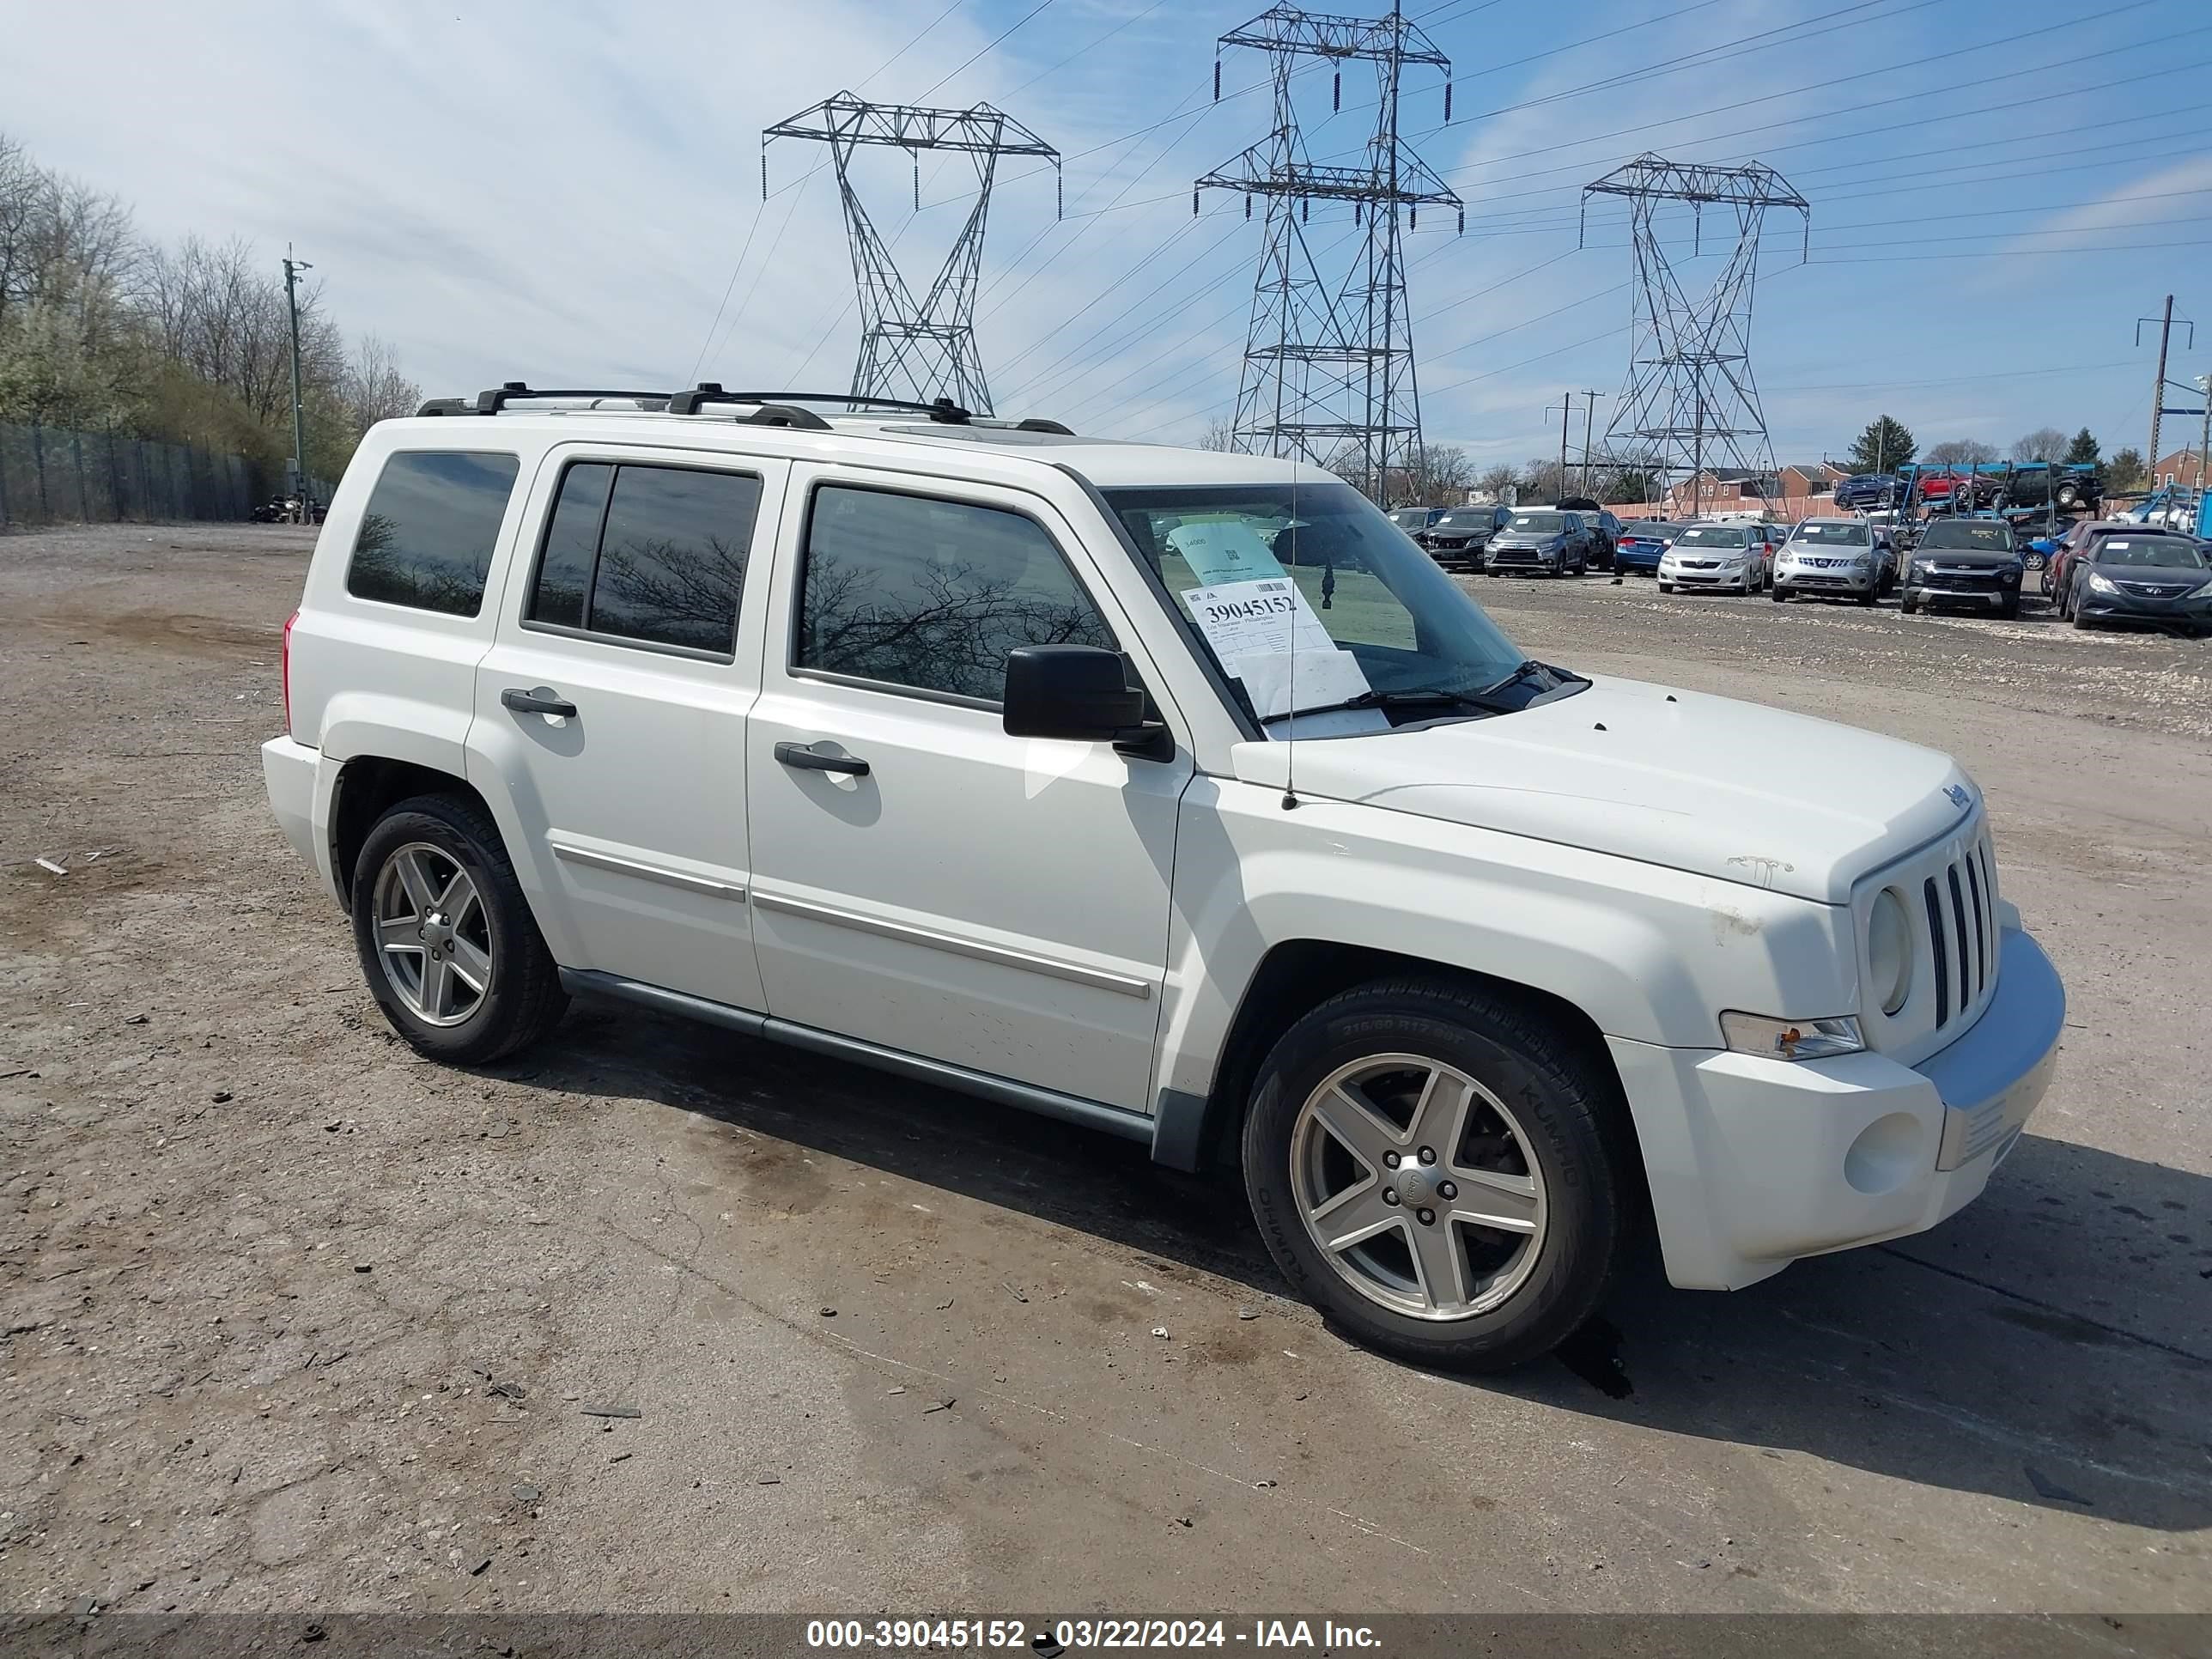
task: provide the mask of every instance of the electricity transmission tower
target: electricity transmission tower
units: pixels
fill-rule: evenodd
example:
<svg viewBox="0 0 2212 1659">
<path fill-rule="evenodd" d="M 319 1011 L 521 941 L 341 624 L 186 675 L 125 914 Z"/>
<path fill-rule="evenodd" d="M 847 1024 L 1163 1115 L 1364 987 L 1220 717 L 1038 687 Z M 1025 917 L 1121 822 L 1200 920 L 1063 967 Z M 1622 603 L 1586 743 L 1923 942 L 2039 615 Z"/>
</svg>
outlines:
<svg viewBox="0 0 2212 1659">
<path fill-rule="evenodd" d="M 872 103 L 846 91 L 763 130 L 762 161 L 763 200 L 768 194 L 767 143 L 781 137 L 828 143 L 842 198 L 862 320 L 862 339 L 850 390 L 854 397 L 902 397 L 924 401 L 943 395 L 972 413 L 990 414 L 993 405 L 974 337 L 974 315 L 983 241 L 997 164 L 1004 155 L 1048 159 L 1059 183 L 1060 153 L 1028 129 L 987 103 L 956 110 Z M 975 203 L 931 285 L 918 302 L 864 205 L 850 173 L 854 154 L 864 144 L 905 149 L 915 161 L 915 207 L 920 210 L 919 154 L 927 149 L 965 153 L 974 165 L 977 187 Z"/>
<path fill-rule="evenodd" d="M 1301 456 L 1356 478 L 1369 496 L 1386 505 L 1392 477 L 1415 481 L 1425 475 L 1401 218 L 1412 228 L 1422 204 L 1464 212 L 1459 198 L 1399 136 L 1400 85 L 1407 65 L 1426 65 L 1449 75 L 1449 59 L 1396 8 L 1384 18 L 1320 15 L 1281 3 L 1219 38 L 1219 46 L 1249 46 L 1267 54 L 1273 79 L 1273 128 L 1265 139 L 1195 182 L 1194 213 L 1204 187 L 1229 189 L 1266 202 L 1266 236 L 1252 306 L 1233 429 L 1237 448 L 1281 457 Z M 1340 108 L 1343 63 L 1371 62 L 1377 80 L 1377 114 L 1362 164 L 1317 166 L 1307 156 L 1292 97 L 1291 78 L 1304 57 L 1333 63 L 1334 104 Z M 1313 203 L 1349 203 L 1364 234 L 1347 267 L 1325 273 L 1306 234 Z M 1443 110 L 1449 121 L 1450 83 L 1446 78 Z"/>
<path fill-rule="evenodd" d="M 1675 471 L 1686 469 L 1693 483 L 1692 513 L 1702 510 L 1702 476 L 1708 466 L 1737 469 L 1758 479 L 1763 494 L 1776 474 L 1775 459 L 1750 363 L 1749 342 L 1759 243 L 1764 213 L 1771 207 L 1795 210 L 1802 216 L 1809 252 L 1809 205 L 1771 168 L 1757 163 L 1727 168 L 1674 162 L 1648 153 L 1584 187 L 1583 212 L 1592 195 L 1623 196 L 1630 202 L 1636 289 L 1631 359 L 1626 386 L 1605 435 L 1608 456 L 1656 469 L 1662 492 Z M 1692 258 L 1702 252 L 1702 214 L 1706 204 L 1725 205 L 1731 212 L 1735 240 L 1725 265 L 1704 293 L 1693 299 L 1661 240 L 1656 218 L 1662 205 L 1688 203 L 1693 211 Z"/>
</svg>

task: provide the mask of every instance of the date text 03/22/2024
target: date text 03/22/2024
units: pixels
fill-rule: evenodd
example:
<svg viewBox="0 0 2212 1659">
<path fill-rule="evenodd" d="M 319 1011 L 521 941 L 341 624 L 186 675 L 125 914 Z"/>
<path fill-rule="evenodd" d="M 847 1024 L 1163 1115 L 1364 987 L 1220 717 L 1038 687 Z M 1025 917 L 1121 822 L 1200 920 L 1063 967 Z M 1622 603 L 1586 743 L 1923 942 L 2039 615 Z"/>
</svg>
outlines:
<svg viewBox="0 0 2212 1659">
<path fill-rule="evenodd" d="M 1297 1619 L 1258 1619 L 1240 1628 L 1224 1620 L 1091 1619 L 1030 1622 L 1018 1620 L 830 1620 L 809 1621 L 805 1633 L 808 1648 L 817 1650 L 890 1650 L 954 1648 L 1026 1649 L 1045 1656 L 1115 1650 L 1212 1648 L 1300 1649 L 1336 1652 L 1376 1648 L 1379 1640 L 1370 1626 Z"/>
</svg>

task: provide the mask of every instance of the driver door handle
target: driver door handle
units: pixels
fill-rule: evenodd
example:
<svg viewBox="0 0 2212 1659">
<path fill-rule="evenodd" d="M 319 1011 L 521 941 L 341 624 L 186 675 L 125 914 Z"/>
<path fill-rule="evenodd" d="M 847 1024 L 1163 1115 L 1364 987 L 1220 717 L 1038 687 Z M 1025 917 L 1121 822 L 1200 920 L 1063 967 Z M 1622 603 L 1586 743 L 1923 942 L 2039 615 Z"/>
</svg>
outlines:
<svg viewBox="0 0 2212 1659">
<path fill-rule="evenodd" d="M 563 699 L 550 687 L 541 686 L 528 690 L 514 688 L 504 689 L 500 696 L 503 706 L 518 713 L 534 714 L 563 717 L 575 717 L 579 711 L 574 703 Z"/>
<path fill-rule="evenodd" d="M 799 743 L 785 741 L 775 744 L 774 756 L 780 763 L 793 769 L 867 776 L 871 769 L 868 762 L 849 755 L 829 755 L 821 753 Z"/>
</svg>

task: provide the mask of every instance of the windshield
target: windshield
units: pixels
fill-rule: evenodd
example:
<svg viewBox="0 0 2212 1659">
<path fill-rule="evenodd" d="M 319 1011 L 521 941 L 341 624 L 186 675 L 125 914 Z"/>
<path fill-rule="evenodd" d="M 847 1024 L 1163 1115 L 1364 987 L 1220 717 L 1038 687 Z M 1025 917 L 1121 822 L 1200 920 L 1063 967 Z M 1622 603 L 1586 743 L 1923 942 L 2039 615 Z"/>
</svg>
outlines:
<svg viewBox="0 0 2212 1659">
<path fill-rule="evenodd" d="M 1689 546 L 1741 548 L 1747 543 L 1747 532 L 1743 527 L 1736 526 L 1706 525 L 1692 526 L 1682 532 L 1675 539 L 1676 547 Z"/>
<path fill-rule="evenodd" d="M 2008 527 L 1993 522 L 1962 522 L 1957 520 L 1931 524 L 1920 539 L 1920 550 L 1968 550 L 1993 553 L 2009 553 L 2014 543 Z"/>
<path fill-rule="evenodd" d="M 1455 582 L 1351 486 L 1331 483 L 1108 489 L 1105 498 L 1200 641 L 1261 720 L 1358 701 L 1368 708 L 1397 693 L 1473 696 L 1493 688 L 1522 667 L 1527 657 Z M 1516 708 L 1562 684 L 1546 672 L 1533 671 L 1516 684 L 1505 707 Z M 1407 716 L 1426 719 L 1456 711 L 1430 707 Z M 1376 713 L 1367 730 L 1395 723 Z"/>
<path fill-rule="evenodd" d="M 1515 531 L 1551 535 L 1561 532 L 1565 527 L 1565 515 L 1554 512 L 1516 513 L 1511 520 L 1510 528 Z"/>
<path fill-rule="evenodd" d="M 2179 537 L 2152 536 L 2145 537 L 2109 538 L 2102 541 L 2094 552 L 2094 562 L 2102 565 L 2190 568 L 2205 568 L 2205 561 L 2199 550 L 2190 542 Z"/>
<path fill-rule="evenodd" d="M 1820 523 L 1809 521 L 1799 525 L 1790 538 L 1794 542 L 1839 546 L 1865 547 L 1870 544 L 1871 536 L 1868 526 L 1861 523 Z"/>
</svg>

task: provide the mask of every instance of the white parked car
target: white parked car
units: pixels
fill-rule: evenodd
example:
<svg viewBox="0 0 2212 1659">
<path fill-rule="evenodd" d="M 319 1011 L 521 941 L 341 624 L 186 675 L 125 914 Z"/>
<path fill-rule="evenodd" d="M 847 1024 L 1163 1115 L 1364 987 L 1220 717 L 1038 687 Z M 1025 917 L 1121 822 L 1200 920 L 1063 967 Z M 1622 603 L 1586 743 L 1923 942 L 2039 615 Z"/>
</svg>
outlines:
<svg viewBox="0 0 2212 1659">
<path fill-rule="evenodd" d="M 1893 578 L 1895 556 L 1886 531 L 1876 528 L 1863 517 L 1808 518 L 1795 526 L 1776 556 L 1771 597 L 1778 603 L 1800 595 L 1853 599 L 1863 606 L 1872 606 Z"/>
<path fill-rule="evenodd" d="M 1682 530 L 1662 555 L 1656 577 L 1659 592 L 1670 592 L 1680 588 L 1720 588 L 1749 595 L 1762 590 L 1769 581 L 1773 550 L 1783 536 L 1778 527 L 1759 520 L 1711 520 L 1697 521 Z"/>
<path fill-rule="evenodd" d="M 656 410 L 561 406 L 514 387 L 371 430 L 334 496 L 286 642 L 287 734 L 263 751 L 275 816 L 350 921 L 370 991 L 397 1031 L 422 1053 L 466 1066 L 499 1060 L 548 1033 L 571 993 L 610 997 L 1029 1108 L 1141 1141 L 1178 1168 L 1237 1163 L 1267 1245 L 1291 1285 L 1368 1343 L 1425 1362 L 1498 1368 L 1543 1353 L 1589 1316 L 1645 1213 L 1676 1285 L 1748 1285 L 1800 1257 L 1930 1228 L 1978 1194 L 2045 1090 L 2063 1016 L 2060 981 L 2001 893 L 1984 802 L 1956 763 L 1935 751 L 1796 714 L 1533 661 L 1377 509 L 1316 468 L 969 420 L 946 406 L 830 415 L 703 390 Z"/>
</svg>

